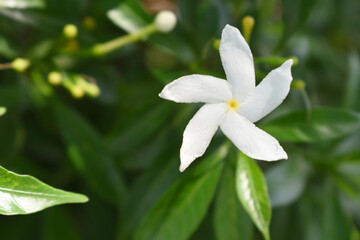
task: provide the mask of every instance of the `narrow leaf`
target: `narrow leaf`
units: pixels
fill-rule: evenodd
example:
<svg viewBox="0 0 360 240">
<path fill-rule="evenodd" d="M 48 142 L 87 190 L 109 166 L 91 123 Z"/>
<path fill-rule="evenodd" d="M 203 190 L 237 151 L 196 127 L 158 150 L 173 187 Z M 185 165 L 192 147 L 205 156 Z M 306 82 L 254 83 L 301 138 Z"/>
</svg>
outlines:
<svg viewBox="0 0 360 240">
<path fill-rule="evenodd" d="M 213 221 L 216 238 L 218 240 L 225 240 L 234 239 L 249 240 L 253 239 L 253 226 L 250 218 L 245 210 L 240 203 L 237 198 L 235 186 L 235 172 L 233 167 L 228 164 L 226 164 L 223 171 L 222 178 L 218 191 L 215 203 L 214 216 Z"/>
<path fill-rule="evenodd" d="M 141 5 L 138 1 L 127 0 L 119 5 L 115 8 L 108 11 L 107 14 L 108 18 L 116 25 L 126 31 L 130 33 L 135 32 L 150 23 L 151 19 L 149 15 L 146 14 Z"/>
<path fill-rule="evenodd" d="M 0 0 L 0 7 L 11 8 L 17 8 L 21 9 L 32 8 L 42 8 L 45 6 L 45 2 L 42 0 Z"/>
<path fill-rule="evenodd" d="M 264 123 L 261 127 L 262 129 L 281 141 L 300 142 L 311 142 L 323 140 L 328 140 L 340 137 L 354 132 L 360 129 L 360 113 L 348 110 L 329 108 L 317 108 L 312 111 L 310 118 L 305 110 L 296 111 L 279 117 Z"/>
<path fill-rule="evenodd" d="M 68 155 L 77 170 L 83 175 L 87 182 L 93 189 L 95 191 L 108 200 L 116 203 L 124 197 L 125 186 L 120 174 L 116 169 L 113 158 L 107 150 L 101 138 L 94 128 L 83 118 L 68 106 L 64 105 L 61 101 L 53 97 L 52 101 L 52 105 L 56 122 L 58 126 L 61 136 L 66 144 Z"/>
<path fill-rule="evenodd" d="M 254 223 L 263 235 L 266 240 L 270 239 L 269 231 L 269 227 L 271 216 L 271 207 L 269 197 L 268 195 L 266 182 L 263 174 L 261 170 L 255 162 L 255 161 L 243 154 L 240 154 L 237 161 L 236 178 L 236 188 L 238 197 L 245 209 L 247 211 Z"/>
<path fill-rule="evenodd" d="M 6 215 L 27 214 L 37 212 L 49 207 L 61 204 L 70 203 L 80 203 L 87 202 L 88 198 L 84 195 L 56 189 L 46 184 L 31 176 L 21 175 L 8 171 L 2 167 L 0 167 L 0 214 Z"/>
<path fill-rule="evenodd" d="M 201 160 L 201 164 L 193 168 L 189 168 L 185 174 L 165 193 L 148 213 L 140 224 L 135 233 L 134 239 L 137 240 L 160 240 L 164 239 L 183 240 L 188 239 L 193 232 L 198 226 L 205 215 L 214 194 L 221 170 L 223 166 L 221 160 L 227 152 L 221 149 L 208 157 Z"/>
</svg>

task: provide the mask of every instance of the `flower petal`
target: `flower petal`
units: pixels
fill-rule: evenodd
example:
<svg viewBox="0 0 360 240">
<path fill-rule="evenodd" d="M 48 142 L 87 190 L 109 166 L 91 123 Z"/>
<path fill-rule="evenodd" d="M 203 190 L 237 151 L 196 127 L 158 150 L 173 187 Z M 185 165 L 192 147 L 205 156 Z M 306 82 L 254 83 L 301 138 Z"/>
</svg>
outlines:
<svg viewBox="0 0 360 240">
<path fill-rule="evenodd" d="M 196 102 L 215 103 L 223 102 L 232 99 L 232 94 L 228 82 L 222 79 L 216 78 L 211 76 L 194 74 L 194 75 L 185 76 L 177 79 L 170 83 L 166 85 L 162 91 L 159 95 L 162 98 L 182 103 Z"/>
<path fill-rule="evenodd" d="M 245 116 L 249 121 L 255 122 L 259 120 L 268 114 L 281 104 L 289 92 L 292 79 L 291 71 L 291 67 L 293 63 L 292 58 L 283 63 L 279 68 L 272 70 L 254 90 L 254 91 L 249 94 L 241 105 L 238 110 L 239 114 Z"/>
<path fill-rule="evenodd" d="M 226 111 L 227 107 L 226 103 L 220 103 L 216 104 L 207 104 L 200 108 L 198 112 L 194 116 L 187 125 L 183 135 L 183 141 L 180 152 L 180 156 L 181 162 L 180 171 L 182 172 L 197 158 L 203 155 L 209 144 L 213 136 L 217 130 L 220 123 Z"/>
<path fill-rule="evenodd" d="M 232 90 L 235 96 L 238 101 L 243 101 L 248 94 L 255 88 L 255 75 L 253 59 L 251 51 L 246 41 L 243 37 L 238 29 L 229 25 L 226 25 L 222 32 L 222 36 L 219 49 L 221 58 L 222 64 L 224 68 L 228 81 L 232 87 Z"/>
<path fill-rule="evenodd" d="M 244 117 L 240 115 L 234 111 L 228 111 L 225 115 L 220 127 L 224 134 L 235 144 L 237 148 L 250 157 L 255 159 L 269 161 L 273 161 L 281 159 L 287 159 L 287 155 L 276 139 L 262 130 L 258 128 L 251 122 Z"/>
</svg>

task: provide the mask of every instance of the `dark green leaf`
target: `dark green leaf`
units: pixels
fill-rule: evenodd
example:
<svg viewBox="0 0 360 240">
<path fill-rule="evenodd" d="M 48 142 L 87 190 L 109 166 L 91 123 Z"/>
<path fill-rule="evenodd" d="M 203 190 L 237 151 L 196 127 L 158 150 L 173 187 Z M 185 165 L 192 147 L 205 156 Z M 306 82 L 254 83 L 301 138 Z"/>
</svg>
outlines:
<svg viewBox="0 0 360 240">
<path fill-rule="evenodd" d="M 287 39 L 296 31 L 301 27 L 303 26 L 307 19 L 316 1 L 317 0 L 283 0 L 282 3 L 282 8 L 284 28 L 283 32 L 282 37 L 278 45 L 278 48 L 283 47 Z"/>
<path fill-rule="evenodd" d="M 218 189 L 217 197 L 216 197 L 213 221 L 215 231 L 216 239 L 221 240 L 238 239 L 245 240 L 249 240 L 253 239 L 253 226 L 251 220 L 239 201 L 236 194 L 235 181 L 235 172 L 233 167 L 227 164 L 224 170 L 222 175 L 222 179 Z"/>
<path fill-rule="evenodd" d="M 263 235 L 266 240 L 270 240 L 269 229 L 270 222 L 271 216 L 271 207 L 266 184 L 265 178 L 261 170 L 258 166 L 255 161 L 240 152 L 237 162 L 236 175 L 236 188 L 238 197 L 245 209 L 248 213 L 254 223 Z"/>
<path fill-rule="evenodd" d="M 27 214 L 37 212 L 49 207 L 56 205 L 68 203 L 78 203 L 87 202 L 88 198 L 81 194 L 72 193 L 57 189 L 43 183 L 34 177 L 25 175 L 19 175 L 0 167 L 0 214 L 6 215 Z"/>
<path fill-rule="evenodd" d="M 153 239 L 160 240 L 168 240 L 172 239 L 177 240 L 188 239 L 202 220 L 211 201 L 214 194 L 223 164 L 222 161 L 227 151 L 222 148 L 206 158 L 197 161 L 202 161 L 197 167 L 187 169 L 185 174 L 167 191 L 147 214 L 135 232 L 134 240 L 149 240 Z"/>
<path fill-rule="evenodd" d="M 303 162 L 298 161 L 302 159 L 292 157 L 290 156 L 288 161 L 282 161 L 273 167 L 270 168 L 266 173 L 266 178 L 268 185 L 268 189 L 272 207 L 277 207 L 287 205 L 293 202 L 298 198 L 299 198 L 303 191 L 304 190 L 308 172 L 306 167 Z"/>
<path fill-rule="evenodd" d="M 68 106 L 65 105 L 55 98 L 51 100 L 56 122 L 60 130 L 60 133 L 67 147 L 67 152 L 74 165 L 77 169 L 85 178 L 90 186 L 97 192 L 110 201 L 118 203 L 120 199 L 124 196 L 124 184 L 117 171 L 112 157 L 106 149 L 99 135 L 89 123 Z"/>
<path fill-rule="evenodd" d="M 313 142 L 323 140 L 328 140 L 340 137 L 354 132 L 360 129 L 360 114 L 354 111 L 331 108 L 318 108 L 311 111 L 311 116 L 304 110 L 289 113 L 289 114 L 281 116 L 263 124 L 261 128 L 273 136 L 280 141 L 303 142 Z"/>
</svg>

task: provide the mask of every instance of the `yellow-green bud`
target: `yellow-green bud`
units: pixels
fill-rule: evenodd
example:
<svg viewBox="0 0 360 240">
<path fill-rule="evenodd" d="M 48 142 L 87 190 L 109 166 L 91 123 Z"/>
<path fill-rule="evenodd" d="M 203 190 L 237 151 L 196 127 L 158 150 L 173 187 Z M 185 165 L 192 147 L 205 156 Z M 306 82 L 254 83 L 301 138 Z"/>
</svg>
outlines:
<svg viewBox="0 0 360 240">
<path fill-rule="evenodd" d="M 47 77 L 49 83 L 53 85 L 60 85 L 62 80 L 62 76 L 59 72 L 53 71 L 54 72 L 50 72 Z"/>
<path fill-rule="evenodd" d="M 253 27 L 254 27 L 255 21 L 253 17 L 249 16 L 245 16 L 242 20 L 243 34 L 244 37 L 247 42 L 249 42 Z"/>
<path fill-rule="evenodd" d="M 306 85 L 306 83 L 302 80 L 295 80 L 291 83 L 291 87 L 297 90 L 301 91 L 305 89 Z"/>
<path fill-rule="evenodd" d="M 83 89 L 77 86 L 73 86 L 71 89 L 71 93 L 73 97 L 78 98 L 82 98 L 84 96 L 84 92 Z"/>
<path fill-rule="evenodd" d="M 82 24 L 85 29 L 90 30 L 90 31 L 95 29 L 96 25 L 96 23 L 94 19 L 95 18 L 90 17 L 92 16 L 88 16 L 84 18 Z"/>
<path fill-rule="evenodd" d="M 78 28 L 73 24 L 68 24 L 64 26 L 63 31 L 64 36 L 68 38 L 76 38 L 78 34 Z"/>
<path fill-rule="evenodd" d="M 26 70 L 30 65 L 31 64 L 30 60 L 22 58 L 17 58 L 13 60 L 11 64 L 13 69 L 19 72 L 22 72 Z"/>
<path fill-rule="evenodd" d="M 87 94 L 92 97 L 98 97 L 100 94 L 100 89 L 96 84 L 90 83 L 87 88 Z"/>
<path fill-rule="evenodd" d="M 4 107 L 0 107 L 0 116 L 4 115 L 6 113 L 7 109 Z"/>
<path fill-rule="evenodd" d="M 217 40 L 214 40 L 213 44 L 213 48 L 218 51 L 219 51 L 220 44 L 221 40 L 219 39 L 215 39 Z"/>
<path fill-rule="evenodd" d="M 158 30 L 165 33 L 169 32 L 173 30 L 176 24 L 177 18 L 176 20 L 176 16 L 173 12 L 166 10 L 165 10 L 158 13 L 155 19 L 155 24 Z"/>
</svg>

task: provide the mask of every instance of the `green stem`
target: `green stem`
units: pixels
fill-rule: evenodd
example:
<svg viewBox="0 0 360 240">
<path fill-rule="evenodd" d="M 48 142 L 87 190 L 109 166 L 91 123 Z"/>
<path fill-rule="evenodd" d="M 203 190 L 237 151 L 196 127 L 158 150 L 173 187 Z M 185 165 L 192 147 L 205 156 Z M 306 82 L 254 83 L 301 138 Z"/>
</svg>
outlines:
<svg viewBox="0 0 360 240">
<path fill-rule="evenodd" d="M 92 47 L 92 53 L 96 55 L 104 55 L 115 50 L 124 46 L 130 43 L 132 43 L 142 39 L 147 36 L 157 31 L 157 28 L 155 24 L 151 24 L 136 32 L 114 39 L 104 43 L 96 44 L 96 45 Z"/>
<path fill-rule="evenodd" d="M 306 91 L 304 90 L 302 90 L 300 91 L 302 96 L 304 100 L 305 105 L 307 112 L 307 118 L 310 120 L 311 119 L 312 107 L 310 99 Z"/>
</svg>

